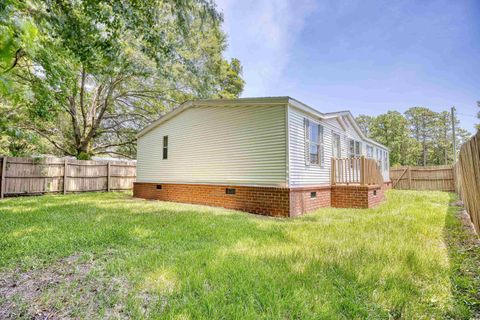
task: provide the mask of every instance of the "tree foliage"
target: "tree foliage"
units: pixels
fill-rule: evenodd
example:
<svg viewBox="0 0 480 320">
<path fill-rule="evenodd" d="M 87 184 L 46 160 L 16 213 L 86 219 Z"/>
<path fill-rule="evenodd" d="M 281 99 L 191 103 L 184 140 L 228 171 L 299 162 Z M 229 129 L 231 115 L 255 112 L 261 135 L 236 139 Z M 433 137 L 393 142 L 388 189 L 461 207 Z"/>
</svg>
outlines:
<svg viewBox="0 0 480 320">
<path fill-rule="evenodd" d="M 477 111 L 477 117 L 479 120 L 480 121 L 480 111 Z M 480 122 L 476 125 L 477 130 L 480 130 Z M 480 101 L 477 101 L 477 107 L 480 108 Z"/>
<path fill-rule="evenodd" d="M 390 150 L 390 162 L 392 166 L 399 165 L 433 165 L 450 164 L 454 162 L 453 151 L 453 138 L 451 122 L 451 115 L 449 111 L 436 112 L 424 107 L 412 107 L 403 114 L 396 111 L 390 111 L 375 117 L 360 115 L 357 119 L 367 127 L 363 129 L 373 139 L 387 146 Z M 459 127 L 459 120 L 455 117 L 456 131 L 456 143 L 458 147 L 467 140 L 470 136 L 469 132 Z"/>
<path fill-rule="evenodd" d="M 396 111 L 389 111 L 385 114 L 383 114 L 376 117 L 373 117 L 369 127 L 370 137 L 390 148 L 390 162 L 392 165 L 397 164 L 414 164 L 419 150 L 419 145 L 417 141 L 410 136 L 409 125 L 407 119 L 400 113 Z"/>
<path fill-rule="evenodd" d="M 36 134 L 49 142 L 62 154 L 85 158 L 100 154 L 113 154 L 130 157 L 135 154 L 135 135 L 140 129 L 180 103 L 189 99 L 218 97 L 223 98 L 237 97 L 241 93 L 244 83 L 241 77 L 241 63 L 236 59 L 227 62 L 222 55 L 226 47 L 225 37 L 220 28 L 221 17 L 212 1 L 204 0 L 166 1 L 155 0 L 135 1 L 107 0 L 103 1 L 87 0 L 54 0 L 26 2 L 8 0 L 5 10 L 16 13 L 17 17 L 12 20 L 10 16 L 2 16 L 2 28 L 10 30 L 11 37 L 6 40 L 2 39 L 2 49 L 2 61 L 0 65 L 4 84 L 4 92 L 9 104 L 22 112 L 24 121 L 20 122 L 22 129 Z"/>
</svg>

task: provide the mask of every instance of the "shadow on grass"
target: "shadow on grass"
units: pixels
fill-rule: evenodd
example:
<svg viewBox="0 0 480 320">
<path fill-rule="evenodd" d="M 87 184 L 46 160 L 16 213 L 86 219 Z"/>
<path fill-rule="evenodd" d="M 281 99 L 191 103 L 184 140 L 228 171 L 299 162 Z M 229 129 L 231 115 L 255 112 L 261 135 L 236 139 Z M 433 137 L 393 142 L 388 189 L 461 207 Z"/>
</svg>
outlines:
<svg viewBox="0 0 480 320">
<path fill-rule="evenodd" d="M 450 205 L 445 218 L 444 239 L 448 249 L 449 260 L 451 268 L 451 273 L 450 278 L 454 302 L 454 308 L 450 317 L 456 319 L 480 319 L 480 241 L 472 231 L 465 216 L 462 217 L 464 208 L 458 205 L 458 198 L 456 194 L 450 193 Z"/>
</svg>

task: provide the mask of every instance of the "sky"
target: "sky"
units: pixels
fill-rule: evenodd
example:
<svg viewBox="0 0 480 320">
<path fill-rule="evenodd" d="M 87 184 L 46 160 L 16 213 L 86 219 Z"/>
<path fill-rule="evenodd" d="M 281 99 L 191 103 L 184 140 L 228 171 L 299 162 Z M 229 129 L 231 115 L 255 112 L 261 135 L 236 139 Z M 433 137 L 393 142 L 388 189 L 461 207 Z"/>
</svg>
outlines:
<svg viewBox="0 0 480 320">
<path fill-rule="evenodd" d="M 291 96 L 323 112 L 350 110 L 355 116 L 361 114 L 377 115 L 390 110 L 404 111 L 412 106 L 424 106 L 436 111 L 450 110 L 452 106 L 456 108 L 462 127 L 474 134 L 474 124 L 480 122 L 475 116 L 477 110 L 476 101 L 480 100 L 480 0 L 417 0 L 413 1 L 331 0 L 217 0 L 217 6 L 224 16 L 223 30 L 227 33 L 228 45 L 225 57 L 240 59 L 246 84 L 242 97 L 276 96 Z"/>
</svg>

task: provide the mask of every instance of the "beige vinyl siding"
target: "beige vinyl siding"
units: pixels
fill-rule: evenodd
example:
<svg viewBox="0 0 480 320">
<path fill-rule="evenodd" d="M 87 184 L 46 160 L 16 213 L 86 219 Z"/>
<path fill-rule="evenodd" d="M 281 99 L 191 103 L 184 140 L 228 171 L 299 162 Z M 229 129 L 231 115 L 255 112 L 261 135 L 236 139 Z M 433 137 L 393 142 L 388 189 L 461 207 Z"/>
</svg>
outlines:
<svg viewBox="0 0 480 320">
<path fill-rule="evenodd" d="M 205 106 L 189 108 L 153 129 L 138 140 L 137 163 L 137 181 L 142 182 L 229 184 L 243 185 L 286 186 L 287 175 L 286 160 L 286 105 L 255 105 L 232 106 Z M 168 160 L 162 160 L 162 141 L 164 135 L 168 135 Z"/>
</svg>

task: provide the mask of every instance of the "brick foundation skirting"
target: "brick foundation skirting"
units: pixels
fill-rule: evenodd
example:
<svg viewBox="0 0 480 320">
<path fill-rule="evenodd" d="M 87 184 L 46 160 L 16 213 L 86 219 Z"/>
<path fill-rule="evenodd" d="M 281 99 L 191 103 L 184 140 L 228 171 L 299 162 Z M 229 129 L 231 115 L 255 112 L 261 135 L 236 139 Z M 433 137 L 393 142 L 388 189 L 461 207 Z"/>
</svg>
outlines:
<svg viewBox="0 0 480 320">
<path fill-rule="evenodd" d="M 290 188 L 290 216 L 297 216 L 309 212 L 314 211 L 317 209 L 331 206 L 331 186 L 314 186 L 312 187 L 300 187 Z"/>
<path fill-rule="evenodd" d="M 288 217 L 290 212 L 289 203 L 289 188 L 267 187 L 233 186 L 190 184 L 181 184 L 141 183 L 135 182 L 133 190 L 134 197 L 167 201 L 215 206 L 245 211 L 257 214 Z M 227 194 L 226 189 L 234 189 L 235 194 Z M 161 189 L 156 188 L 161 185 Z"/>
<path fill-rule="evenodd" d="M 257 214 L 286 217 L 291 216 L 297 216 L 324 207 L 359 208 L 368 208 L 376 205 L 382 201 L 385 187 L 373 186 L 316 186 L 287 188 L 252 186 L 235 186 L 192 184 L 148 183 L 134 182 L 133 197 L 166 201 L 216 206 L 244 211 Z"/>
<path fill-rule="evenodd" d="M 386 186 L 370 185 L 371 186 L 349 185 L 336 185 L 332 187 L 331 195 L 332 203 L 331 202 L 332 207 L 343 208 L 370 208 L 375 206 L 382 202 L 384 198 L 384 191 L 386 188 Z"/>
</svg>

